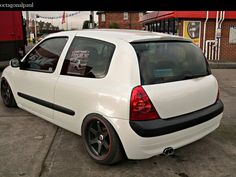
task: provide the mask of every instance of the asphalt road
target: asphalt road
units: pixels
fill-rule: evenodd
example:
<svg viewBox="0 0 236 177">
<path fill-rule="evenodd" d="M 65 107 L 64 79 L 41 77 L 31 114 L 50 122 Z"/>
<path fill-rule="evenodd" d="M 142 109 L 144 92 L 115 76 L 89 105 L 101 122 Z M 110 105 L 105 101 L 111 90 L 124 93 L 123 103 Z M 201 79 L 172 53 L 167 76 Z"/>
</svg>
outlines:
<svg viewBox="0 0 236 177">
<path fill-rule="evenodd" d="M 220 88 L 220 96 L 224 103 L 225 107 L 225 112 L 220 127 L 214 132 L 202 139 L 189 145 L 176 150 L 176 154 L 172 157 L 168 157 L 160 155 L 149 159 L 136 161 L 132 160 L 128 160 L 113 166 L 106 166 L 97 164 L 89 158 L 82 146 L 81 137 L 56 126 L 28 113 L 16 108 L 6 108 L 0 99 L 0 177 L 17 177 L 21 176 L 28 177 L 87 177 L 153 177 L 236 177 L 236 111 L 235 107 L 236 103 L 236 70 L 224 69 L 217 70 L 212 70 L 219 82 Z"/>
</svg>

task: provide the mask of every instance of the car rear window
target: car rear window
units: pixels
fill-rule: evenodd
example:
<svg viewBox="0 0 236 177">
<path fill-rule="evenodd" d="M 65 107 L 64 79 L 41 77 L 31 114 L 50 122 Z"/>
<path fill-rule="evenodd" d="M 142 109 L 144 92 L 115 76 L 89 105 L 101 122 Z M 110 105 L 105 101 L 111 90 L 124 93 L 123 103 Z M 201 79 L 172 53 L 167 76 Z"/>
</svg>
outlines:
<svg viewBox="0 0 236 177">
<path fill-rule="evenodd" d="M 164 42 L 149 42 L 135 43 L 131 43 L 135 50 L 138 58 L 141 78 L 142 85 L 163 83 L 183 80 L 195 78 L 205 76 L 210 74 L 210 70 L 203 54 L 200 48 L 190 42 L 180 42 L 176 41 L 172 42 L 168 41 Z"/>
</svg>

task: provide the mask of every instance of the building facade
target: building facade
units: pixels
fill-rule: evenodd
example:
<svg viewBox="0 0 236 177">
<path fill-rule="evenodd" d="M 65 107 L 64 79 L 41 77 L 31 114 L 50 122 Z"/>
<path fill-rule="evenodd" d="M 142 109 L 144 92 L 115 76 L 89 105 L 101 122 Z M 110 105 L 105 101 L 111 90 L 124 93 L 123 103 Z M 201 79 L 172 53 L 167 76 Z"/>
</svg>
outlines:
<svg viewBox="0 0 236 177">
<path fill-rule="evenodd" d="M 111 28 L 130 29 L 135 29 L 140 30 L 142 29 L 142 25 L 140 22 L 141 17 L 144 15 L 144 12 L 115 12 L 103 11 L 99 11 L 97 12 L 98 18 L 98 28 Z"/>
<path fill-rule="evenodd" d="M 140 20 L 146 30 L 171 34 L 177 35 L 192 39 L 194 43 L 201 47 L 207 59 L 216 62 L 236 62 L 236 11 L 156 11 L 149 14 L 144 15 Z"/>
</svg>

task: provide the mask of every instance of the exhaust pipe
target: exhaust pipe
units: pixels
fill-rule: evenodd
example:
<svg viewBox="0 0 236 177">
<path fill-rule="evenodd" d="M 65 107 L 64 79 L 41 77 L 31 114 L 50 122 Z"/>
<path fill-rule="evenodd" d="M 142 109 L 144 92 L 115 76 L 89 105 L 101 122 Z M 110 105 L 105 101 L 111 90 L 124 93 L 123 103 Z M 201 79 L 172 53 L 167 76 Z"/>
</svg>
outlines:
<svg viewBox="0 0 236 177">
<path fill-rule="evenodd" d="M 168 147 L 164 149 L 163 153 L 165 156 L 169 156 L 174 155 L 174 149 L 172 147 Z"/>
</svg>

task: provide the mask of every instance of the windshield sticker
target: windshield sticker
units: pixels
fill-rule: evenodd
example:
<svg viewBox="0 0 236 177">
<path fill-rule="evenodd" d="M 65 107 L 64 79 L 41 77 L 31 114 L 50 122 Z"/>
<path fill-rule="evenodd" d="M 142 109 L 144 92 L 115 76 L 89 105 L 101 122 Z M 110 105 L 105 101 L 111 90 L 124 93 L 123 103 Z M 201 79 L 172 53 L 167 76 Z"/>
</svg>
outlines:
<svg viewBox="0 0 236 177">
<path fill-rule="evenodd" d="M 71 64 L 75 66 L 73 67 L 78 70 L 82 68 L 86 67 L 90 53 L 88 50 L 74 50 L 76 51 L 72 51 L 71 58 L 69 59 Z"/>
<path fill-rule="evenodd" d="M 74 52 L 73 50 L 71 56 L 70 61 L 72 61 L 80 59 L 87 59 L 89 56 L 90 52 L 87 50 L 75 50 Z"/>
</svg>

